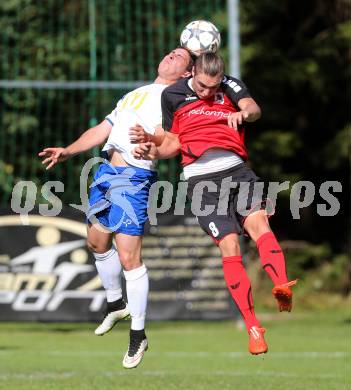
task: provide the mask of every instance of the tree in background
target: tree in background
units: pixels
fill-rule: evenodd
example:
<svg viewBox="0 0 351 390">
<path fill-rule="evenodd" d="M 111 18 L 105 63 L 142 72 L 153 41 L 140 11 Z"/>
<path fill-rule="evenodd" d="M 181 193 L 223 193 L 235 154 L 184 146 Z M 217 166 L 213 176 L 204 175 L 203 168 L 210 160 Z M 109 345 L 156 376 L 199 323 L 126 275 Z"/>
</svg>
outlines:
<svg viewBox="0 0 351 390">
<path fill-rule="evenodd" d="M 306 240 L 316 245 L 302 245 L 290 263 L 296 270 L 314 268 L 323 264 L 324 284 L 336 290 L 344 286 L 344 292 L 349 291 L 351 280 L 350 273 L 345 272 L 350 262 L 350 244 L 349 240 L 350 226 L 349 194 L 350 184 L 350 140 L 351 122 L 350 118 L 351 96 L 351 5 L 349 1 L 315 0 L 304 2 L 285 0 L 278 2 L 267 0 L 259 1 L 241 1 L 242 73 L 263 109 L 263 117 L 247 135 L 252 164 L 264 178 L 281 182 L 289 179 L 293 183 L 299 180 L 310 180 L 316 185 L 316 199 L 312 205 L 302 211 L 301 220 L 292 220 L 289 208 L 289 192 L 281 193 L 276 217 L 272 221 L 283 238 Z M 340 181 L 344 192 L 335 194 L 342 204 L 336 217 L 321 217 L 317 215 L 316 203 L 326 203 L 318 195 L 318 189 L 321 183 L 328 180 Z"/>
<path fill-rule="evenodd" d="M 351 4 L 346 1 L 324 1 L 318 0 L 303 2 L 288 0 L 277 2 L 265 0 L 259 2 L 251 1 L 241 1 L 242 27 L 242 68 L 244 81 L 247 80 L 255 97 L 259 100 L 263 109 L 263 116 L 253 131 L 248 133 L 248 141 L 253 164 L 258 167 L 263 177 L 273 180 L 312 180 L 317 186 L 327 180 L 337 180 L 343 183 L 343 194 L 336 194 L 342 201 L 342 208 L 338 217 L 317 219 L 315 205 L 305 211 L 303 220 L 295 234 L 303 234 L 314 240 L 331 238 L 338 249 L 345 248 L 347 230 L 348 184 L 350 142 L 349 140 L 351 125 L 349 110 L 351 106 L 351 69 L 350 65 L 351 53 L 350 49 L 351 35 Z M 316 222 L 321 231 L 314 234 Z"/>
<path fill-rule="evenodd" d="M 225 8 L 226 0 L 194 0 L 180 4 L 174 1 L 146 0 L 141 1 L 107 0 L 86 1 L 48 0 L 44 3 L 33 0 L 8 0 L 0 2 L 0 28 L 1 32 L 0 47 L 0 78 L 7 80 L 82 81 L 86 80 L 109 81 L 143 81 L 147 83 L 155 78 L 159 61 L 164 54 L 179 44 L 179 33 L 190 20 L 202 18 L 210 19 L 215 12 Z M 60 196 L 65 203 L 78 202 L 77 179 L 86 156 L 80 156 L 66 164 L 65 168 L 57 167 L 53 173 L 44 172 L 36 154 L 46 145 L 65 145 L 71 142 L 91 124 L 91 119 L 102 120 L 114 107 L 119 98 L 127 92 L 128 88 L 104 89 L 24 89 L 0 88 L 0 204 L 8 204 L 14 184 L 20 180 L 32 180 L 38 183 L 48 180 L 62 180 L 65 184 L 65 192 Z M 162 172 L 169 166 L 164 162 Z M 94 67 L 94 55 L 96 59 L 96 71 Z"/>
</svg>

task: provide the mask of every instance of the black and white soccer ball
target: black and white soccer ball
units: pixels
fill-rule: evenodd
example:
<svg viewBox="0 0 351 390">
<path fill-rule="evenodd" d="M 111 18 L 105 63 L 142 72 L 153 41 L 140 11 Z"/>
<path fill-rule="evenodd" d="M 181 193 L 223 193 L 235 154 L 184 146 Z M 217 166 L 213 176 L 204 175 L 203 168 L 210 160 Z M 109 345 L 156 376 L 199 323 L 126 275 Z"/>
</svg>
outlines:
<svg viewBox="0 0 351 390">
<path fill-rule="evenodd" d="M 181 47 L 185 48 L 189 51 L 196 56 L 206 52 L 216 52 L 219 48 L 221 40 L 219 31 L 214 24 L 208 21 L 201 20 L 197 20 L 189 23 L 182 32 L 180 38 L 180 43 Z"/>
</svg>

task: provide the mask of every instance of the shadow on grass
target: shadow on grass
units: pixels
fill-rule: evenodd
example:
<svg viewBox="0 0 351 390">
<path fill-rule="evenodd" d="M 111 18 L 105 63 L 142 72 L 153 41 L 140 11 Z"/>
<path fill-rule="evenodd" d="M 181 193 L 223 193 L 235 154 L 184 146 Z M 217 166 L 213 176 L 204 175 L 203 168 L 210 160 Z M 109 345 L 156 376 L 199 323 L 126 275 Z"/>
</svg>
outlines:
<svg viewBox="0 0 351 390">
<path fill-rule="evenodd" d="M 1 346 L 0 344 L 0 352 L 2 351 L 6 351 L 17 350 L 21 348 L 18 346 Z"/>
</svg>

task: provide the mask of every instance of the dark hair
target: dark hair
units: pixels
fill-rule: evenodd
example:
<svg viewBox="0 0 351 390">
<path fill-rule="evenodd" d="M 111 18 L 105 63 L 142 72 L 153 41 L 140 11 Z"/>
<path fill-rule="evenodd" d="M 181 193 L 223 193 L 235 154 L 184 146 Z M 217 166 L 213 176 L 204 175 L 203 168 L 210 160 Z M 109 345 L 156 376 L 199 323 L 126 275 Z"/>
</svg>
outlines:
<svg viewBox="0 0 351 390">
<path fill-rule="evenodd" d="M 191 72 L 194 66 L 194 65 L 195 62 L 193 57 L 190 52 L 189 63 L 186 69 L 187 71 Z"/>
<path fill-rule="evenodd" d="M 211 52 L 207 52 L 209 53 L 204 53 L 197 57 L 194 64 L 194 70 L 195 74 L 200 73 L 213 77 L 220 75 L 219 76 L 223 77 L 225 69 L 224 61 L 220 56 Z"/>
<path fill-rule="evenodd" d="M 189 54 L 189 62 L 186 69 L 187 71 L 191 72 L 193 68 L 196 57 L 187 49 L 185 47 L 179 46 L 176 48 L 186 50 Z"/>
</svg>

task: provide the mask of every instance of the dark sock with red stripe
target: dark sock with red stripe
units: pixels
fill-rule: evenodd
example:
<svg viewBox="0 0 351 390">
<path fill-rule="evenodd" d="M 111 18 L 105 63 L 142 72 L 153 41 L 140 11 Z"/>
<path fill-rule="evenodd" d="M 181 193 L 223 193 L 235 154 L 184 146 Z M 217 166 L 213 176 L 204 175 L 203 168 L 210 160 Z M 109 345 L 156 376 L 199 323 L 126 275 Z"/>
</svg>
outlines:
<svg viewBox="0 0 351 390">
<path fill-rule="evenodd" d="M 233 299 L 242 315 L 244 321 L 248 332 L 252 326 L 256 326 L 260 327 L 260 324 L 255 315 L 254 310 L 251 288 L 251 284 L 243 265 L 241 256 L 232 256 L 228 257 L 223 257 L 222 261 L 224 276 L 228 289 Z"/>
<path fill-rule="evenodd" d="M 288 282 L 286 271 L 285 259 L 281 248 L 273 233 L 274 232 L 267 232 L 259 237 L 256 243 L 264 270 L 268 273 L 274 284 L 275 285 L 283 284 Z"/>
</svg>

